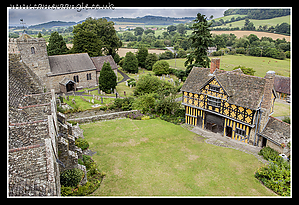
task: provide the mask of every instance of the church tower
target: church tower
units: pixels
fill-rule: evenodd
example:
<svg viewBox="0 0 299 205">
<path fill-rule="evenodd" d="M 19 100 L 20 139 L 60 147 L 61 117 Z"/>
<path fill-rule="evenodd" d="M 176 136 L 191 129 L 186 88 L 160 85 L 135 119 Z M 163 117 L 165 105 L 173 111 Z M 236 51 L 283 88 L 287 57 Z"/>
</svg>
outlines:
<svg viewBox="0 0 299 205">
<path fill-rule="evenodd" d="M 30 36 L 28 34 L 24 34 L 16 40 L 18 51 L 21 55 L 22 60 L 39 78 L 45 89 L 46 88 L 49 92 L 51 88 L 49 82 L 48 84 L 47 72 L 48 74 L 50 72 L 50 68 L 49 61 L 47 53 L 46 42 L 44 38 L 34 38 Z"/>
</svg>

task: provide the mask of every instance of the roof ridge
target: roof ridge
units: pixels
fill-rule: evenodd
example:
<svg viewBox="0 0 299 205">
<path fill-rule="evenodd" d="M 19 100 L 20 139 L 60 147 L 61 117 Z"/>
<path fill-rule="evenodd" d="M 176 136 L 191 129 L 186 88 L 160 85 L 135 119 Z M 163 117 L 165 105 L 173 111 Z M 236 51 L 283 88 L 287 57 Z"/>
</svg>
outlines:
<svg viewBox="0 0 299 205">
<path fill-rule="evenodd" d="M 290 126 L 290 124 L 282 121 L 282 120 L 279 119 L 272 116 L 269 116 L 269 117 L 274 119 L 275 120 Z"/>
</svg>

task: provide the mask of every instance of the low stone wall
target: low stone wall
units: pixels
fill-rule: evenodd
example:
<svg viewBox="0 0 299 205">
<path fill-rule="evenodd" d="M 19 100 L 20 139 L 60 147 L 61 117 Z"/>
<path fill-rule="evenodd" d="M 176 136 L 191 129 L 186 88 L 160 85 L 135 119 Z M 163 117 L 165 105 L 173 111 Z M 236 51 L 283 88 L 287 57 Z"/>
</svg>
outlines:
<svg viewBox="0 0 299 205">
<path fill-rule="evenodd" d="M 135 114 L 140 111 L 137 110 L 132 110 L 130 111 L 126 111 L 111 113 L 100 115 L 91 116 L 87 117 L 79 118 L 68 119 L 68 121 L 79 123 L 84 123 L 96 121 L 103 120 L 109 120 L 118 118 L 122 118 L 126 117 L 126 114 L 131 113 L 135 113 Z"/>
</svg>

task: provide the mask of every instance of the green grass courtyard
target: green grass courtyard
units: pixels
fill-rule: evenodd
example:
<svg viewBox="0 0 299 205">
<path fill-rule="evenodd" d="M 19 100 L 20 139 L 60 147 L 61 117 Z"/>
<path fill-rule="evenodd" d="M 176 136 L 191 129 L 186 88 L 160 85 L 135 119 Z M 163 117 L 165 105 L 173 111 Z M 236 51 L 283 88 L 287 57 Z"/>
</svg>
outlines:
<svg viewBox="0 0 299 205">
<path fill-rule="evenodd" d="M 90 149 L 97 152 L 92 158 L 96 161 L 101 171 L 107 173 L 100 187 L 91 195 L 104 196 L 274 196 L 275 194 L 266 188 L 254 177 L 254 173 L 262 164 L 253 156 L 240 151 L 216 146 L 205 143 L 202 137 L 178 125 L 175 125 L 159 119 L 144 120 L 118 119 L 107 121 L 102 121 L 86 124 L 79 125 L 84 131 L 84 136 L 90 144 Z"/>
</svg>

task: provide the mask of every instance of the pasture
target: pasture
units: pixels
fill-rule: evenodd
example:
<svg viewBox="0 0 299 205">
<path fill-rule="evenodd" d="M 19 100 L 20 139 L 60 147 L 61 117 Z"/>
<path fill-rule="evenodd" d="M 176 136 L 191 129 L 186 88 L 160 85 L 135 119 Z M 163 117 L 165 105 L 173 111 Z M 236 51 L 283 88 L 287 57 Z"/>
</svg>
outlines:
<svg viewBox="0 0 299 205">
<path fill-rule="evenodd" d="M 179 125 L 175 125 L 159 119 L 143 120 L 133 120 L 126 118 L 79 125 L 84 131 L 84 136 L 90 145 L 90 149 L 97 152 L 92 157 L 97 163 L 101 171 L 107 173 L 100 187 L 91 195 L 100 196 L 275 196 L 275 194 L 263 186 L 254 176 L 256 169 L 262 165 L 254 156 L 237 150 L 215 146 L 205 143 L 203 138 L 184 128 Z"/>
<path fill-rule="evenodd" d="M 243 66 L 252 68 L 256 71 L 254 75 L 260 77 L 264 77 L 267 71 L 272 70 L 276 72 L 276 74 L 289 77 L 291 69 L 290 68 L 290 59 L 281 60 L 265 57 L 245 56 L 247 55 L 236 54 L 238 55 L 231 55 L 217 56 L 215 57 L 213 56 L 209 58 L 220 58 L 220 68 L 229 71 L 233 70 L 233 68 L 239 66 Z M 185 58 L 180 58 L 176 59 L 176 67 L 180 69 L 185 69 L 184 64 L 186 60 Z M 166 60 L 170 65 L 170 66 L 174 68 L 175 66 L 175 59 L 168 59 L 170 60 Z"/>
</svg>

